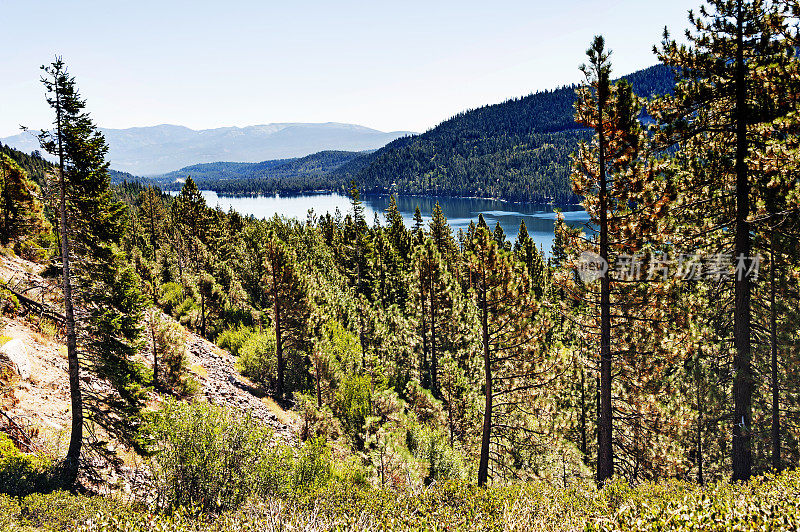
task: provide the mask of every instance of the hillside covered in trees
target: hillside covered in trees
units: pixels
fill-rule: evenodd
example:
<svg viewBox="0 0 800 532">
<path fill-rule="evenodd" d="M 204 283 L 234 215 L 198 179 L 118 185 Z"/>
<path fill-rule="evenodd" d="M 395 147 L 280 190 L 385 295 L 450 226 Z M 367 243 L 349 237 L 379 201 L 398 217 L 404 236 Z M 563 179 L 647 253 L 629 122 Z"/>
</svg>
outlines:
<svg viewBox="0 0 800 532">
<path fill-rule="evenodd" d="M 233 195 L 270 194 L 278 192 L 295 192 L 319 190 L 330 190 L 338 187 L 332 184 L 329 174 L 337 168 L 366 154 L 366 152 L 324 151 L 299 158 L 271 160 L 255 163 L 218 162 L 194 165 L 151 179 L 168 190 L 177 190 L 188 175 L 202 188 L 213 190 L 219 194 Z"/>
<path fill-rule="evenodd" d="M 6 416 L 0 438 L 0 526 L 93 530 L 238 530 L 292 525 L 309 529 L 604 530 L 796 530 L 800 525 L 800 280 L 800 4 L 714 0 L 691 21 L 688 47 L 666 36 L 656 52 L 664 67 L 678 74 L 673 92 L 652 98 L 659 85 L 615 80 L 605 39 L 594 37 L 581 68 L 585 80 L 572 93 L 572 118 L 542 117 L 542 128 L 577 124 L 567 179 L 591 219 L 585 228 L 571 227 L 558 215 L 551 259 L 545 259 L 522 223 L 514 236 L 480 218 L 454 234 L 437 203 L 426 225 L 419 210 L 411 227 L 405 226 L 393 194 L 385 214 L 368 221 L 354 180 L 347 212 L 258 219 L 209 207 L 191 176 L 174 196 L 137 181 L 111 186 L 104 139 L 91 120 L 73 78 L 60 58 L 44 69 L 44 83 L 56 128 L 40 135 L 41 147 L 59 161 L 44 171 L 41 187 L 23 170 L 40 160 L 9 151 L 0 158 L 0 241 L 3 257 L 26 256 L 60 286 L 48 300 L 35 301 L 8 283 L 1 294 L 6 318 L 57 321 L 71 402 L 63 445 L 44 445 L 58 436 Z M 235 357 L 236 385 L 293 435 L 284 439 L 238 402 L 222 403 L 219 394 L 199 394 L 194 378 L 210 368 L 189 368 L 181 333 L 187 329 L 217 346 L 208 359 Z M 34 381 L 10 361 L 0 357 L 0 402 L 12 405 Z M 471 116 L 454 117 L 453 129 L 469 131 Z M 127 485 L 126 497 L 89 496 L 90 492 L 120 491 Z M 430 146 L 447 145 L 445 130 L 431 136 Z M 558 129 L 534 134 L 570 134 Z"/>
<path fill-rule="evenodd" d="M 500 198 L 508 200 L 563 204 L 578 202 L 569 182 L 570 157 L 578 140 L 585 137 L 586 131 L 574 121 L 575 87 L 563 87 L 464 112 L 419 135 L 402 137 L 371 153 L 323 152 L 292 161 L 279 160 L 256 163 L 211 163 L 184 168 L 158 178 L 158 182 L 167 188 L 176 188 L 176 180 L 191 175 L 200 188 L 213 190 L 219 194 L 244 195 L 323 190 L 346 192 L 352 179 L 366 192 L 382 192 Z M 646 97 L 673 93 L 674 76 L 668 67 L 659 65 L 626 76 L 638 94 Z"/>
</svg>

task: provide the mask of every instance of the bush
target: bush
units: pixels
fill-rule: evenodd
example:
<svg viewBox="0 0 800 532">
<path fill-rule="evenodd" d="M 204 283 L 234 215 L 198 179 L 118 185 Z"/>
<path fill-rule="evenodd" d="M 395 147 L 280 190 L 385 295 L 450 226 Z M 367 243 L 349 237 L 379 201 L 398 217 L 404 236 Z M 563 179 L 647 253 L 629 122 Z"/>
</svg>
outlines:
<svg viewBox="0 0 800 532">
<path fill-rule="evenodd" d="M 20 508 L 15 498 L 4 494 L 0 494 L 0 530 L 18 530 L 17 525 L 19 518 Z"/>
<path fill-rule="evenodd" d="M 417 381 L 410 381 L 405 388 L 405 394 L 408 404 L 412 409 L 420 423 L 432 423 L 436 425 L 443 425 L 446 421 L 446 415 L 442 403 L 434 397 L 431 391 L 422 387 Z"/>
<path fill-rule="evenodd" d="M 153 366 L 158 378 L 157 386 L 177 392 L 181 395 L 191 395 L 197 391 L 197 383 L 188 374 L 187 370 L 188 360 L 186 342 L 186 334 L 183 328 L 170 320 L 163 319 L 158 309 L 152 308 L 145 315 L 146 336 L 150 341 L 150 356 L 157 358 L 157 366 Z"/>
<path fill-rule="evenodd" d="M 124 503 L 112 497 L 76 495 L 65 491 L 55 491 L 47 494 L 36 493 L 27 496 L 19 502 L 21 519 L 21 523 L 40 529 L 49 530 L 75 530 L 82 522 L 100 515 L 113 515 L 117 523 L 129 520 L 141 519 L 141 515 L 136 506 Z"/>
<path fill-rule="evenodd" d="M 160 288 L 160 295 L 158 301 L 159 306 L 167 313 L 173 315 L 175 310 L 185 299 L 184 287 L 180 284 L 175 282 L 165 282 Z"/>
<path fill-rule="evenodd" d="M 198 321 L 199 312 L 199 308 L 194 299 L 190 297 L 186 297 L 173 311 L 173 316 L 182 324 L 190 327 Z"/>
<path fill-rule="evenodd" d="M 2 312 L 9 316 L 16 316 L 19 310 L 20 306 L 19 300 L 17 296 L 6 289 L 2 289 L 0 292 L 0 305 L 2 305 Z"/>
<path fill-rule="evenodd" d="M 354 443 L 358 449 L 363 450 L 364 446 L 364 429 L 366 420 L 371 412 L 371 382 L 369 377 L 357 375 L 349 375 L 342 382 L 336 393 L 333 411 L 340 421 L 344 431 Z"/>
<path fill-rule="evenodd" d="M 414 457 L 427 465 L 427 471 L 424 479 L 425 485 L 437 480 L 453 480 L 464 479 L 466 475 L 465 457 L 461 456 L 455 449 L 450 446 L 448 440 L 439 427 L 430 427 L 413 424 L 407 434 L 407 444 Z"/>
<path fill-rule="evenodd" d="M 797 530 L 800 525 L 800 472 L 791 471 L 738 484 L 722 482 L 701 488 L 691 483 L 672 480 L 624 488 L 615 480 L 606 488 L 598 491 L 593 482 L 579 482 L 564 488 L 541 481 L 493 485 L 483 488 L 460 481 L 440 481 L 423 490 L 373 488 L 361 481 L 357 463 L 348 463 L 344 472 L 335 471 L 332 481 L 325 483 L 327 449 L 316 442 L 310 442 L 299 451 L 306 465 L 301 468 L 289 468 L 280 481 L 289 493 L 295 492 L 295 478 L 304 479 L 296 485 L 309 487 L 301 498 L 256 498 L 236 510 L 217 515 L 200 514 L 196 508 L 176 509 L 168 515 L 154 513 L 107 498 L 78 496 L 62 492 L 28 496 L 20 501 L 0 496 L 0 529 L 30 530 L 29 526 L 46 530 L 78 530 L 82 532 L 144 532 L 154 530 L 165 532 L 228 532 L 250 530 L 448 530 L 457 531 L 534 530 L 543 532 L 595 530 L 614 531 L 665 530 Z M 286 448 L 281 456 L 292 457 L 291 451 Z M 282 468 L 290 462 L 279 462 Z"/>
<path fill-rule="evenodd" d="M 315 398 L 309 395 L 297 393 L 294 395 L 295 403 L 294 410 L 298 413 L 302 421 L 300 429 L 300 438 L 304 441 L 317 437 L 323 437 L 327 439 L 337 439 L 341 433 L 341 427 L 338 421 L 334 416 L 329 406 L 323 404 L 321 408 L 317 408 Z"/>
<path fill-rule="evenodd" d="M 331 454 L 324 438 L 320 437 L 315 437 L 304 443 L 294 463 L 292 474 L 292 485 L 294 494 L 299 495 L 312 492 L 324 485 L 330 480 L 332 473 Z"/>
<path fill-rule="evenodd" d="M 241 411 L 200 403 L 168 401 L 161 410 L 153 414 L 144 427 L 144 434 L 151 443 L 149 467 L 158 508 L 173 511 L 180 507 L 192 508 L 206 512 L 217 512 L 237 508 L 247 499 L 258 496 L 279 495 L 290 498 L 304 495 L 326 484 L 332 475 L 332 464 L 329 450 L 323 438 L 314 438 L 304 444 L 295 457 L 295 449 L 286 445 L 271 445 L 272 431 Z"/>
<path fill-rule="evenodd" d="M 41 455 L 31 455 L 22 453 L 4 433 L 0 433 L 0 493 L 16 496 L 23 496 L 34 492 L 49 490 L 52 483 L 54 467 L 51 460 Z"/>
<path fill-rule="evenodd" d="M 275 332 L 271 329 L 267 329 L 261 332 L 255 332 L 248 337 L 239 350 L 239 358 L 237 364 L 237 368 L 240 373 L 258 384 L 265 385 L 274 381 L 277 375 L 276 343 Z"/>
<path fill-rule="evenodd" d="M 250 336 L 254 334 L 254 330 L 252 328 L 239 324 L 238 327 L 225 329 L 217 338 L 216 342 L 219 347 L 226 349 L 232 354 L 236 356 L 240 356 L 240 351 L 242 347 L 246 342 Z"/>
<path fill-rule="evenodd" d="M 188 404 L 176 401 L 168 401 L 161 410 L 153 414 L 144 427 L 144 433 L 151 442 L 153 455 L 149 463 L 159 507 L 173 509 L 179 506 L 195 505 L 204 511 L 217 511 L 236 507 L 264 487 L 264 480 L 271 456 L 264 451 L 265 444 L 271 440 L 271 432 L 250 417 L 236 411 L 203 403 Z"/>
</svg>

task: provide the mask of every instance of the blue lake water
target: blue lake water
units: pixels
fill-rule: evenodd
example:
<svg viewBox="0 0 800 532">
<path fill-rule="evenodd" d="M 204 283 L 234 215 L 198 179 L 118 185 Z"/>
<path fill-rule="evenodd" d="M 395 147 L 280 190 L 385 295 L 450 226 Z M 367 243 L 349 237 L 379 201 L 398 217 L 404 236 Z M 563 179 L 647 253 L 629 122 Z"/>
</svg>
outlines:
<svg viewBox="0 0 800 532">
<path fill-rule="evenodd" d="M 424 221 L 429 223 L 434 205 L 438 201 L 456 236 L 459 229 L 465 229 L 482 214 L 492 230 L 498 222 L 510 240 L 516 239 L 521 221 L 525 222 L 528 231 L 539 247 L 548 255 L 552 245 L 555 215 L 551 206 L 535 204 L 513 203 L 489 199 L 407 196 L 397 196 L 398 208 L 403 216 L 407 226 L 412 227 L 415 208 L 419 205 Z M 218 206 L 227 212 L 231 208 L 243 215 L 267 218 L 276 215 L 305 220 L 310 209 L 317 215 L 328 213 L 335 214 L 337 207 L 344 216 L 351 210 L 349 197 L 333 193 L 309 194 L 290 196 L 221 197 L 212 191 L 201 191 L 210 208 Z M 367 221 L 371 224 L 377 212 L 382 223 L 386 224 L 384 215 L 389 203 L 389 195 L 365 195 L 362 199 Z M 568 223 L 575 225 L 588 223 L 588 215 L 577 206 L 561 208 Z"/>
</svg>

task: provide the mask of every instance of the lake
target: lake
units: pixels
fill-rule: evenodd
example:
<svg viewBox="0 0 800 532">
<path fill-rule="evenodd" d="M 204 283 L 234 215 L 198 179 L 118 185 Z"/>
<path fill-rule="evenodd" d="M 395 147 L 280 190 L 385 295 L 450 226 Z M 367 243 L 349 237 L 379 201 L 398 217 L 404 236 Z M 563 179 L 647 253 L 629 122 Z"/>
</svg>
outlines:
<svg viewBox="0 0 800 532">
<path fill-rule="evenodd" d="M 410 196 L 398 195 L 397 204 L 407 226 L 412 227 L 415 207 L 419 206 L 425 222 L 430 222 L 433 205 L 438 201 L 456 236 L 459 229 L 466 229 L 471 221 L 477 221 L 479 214 L 483 215 L 489 227 L 493 229 L 498 222 L 510 240 L 515 239 L 518 233 L 520 222 L 524 220 L 529 233 L 539 247 L 549 255 L 552 244 L 555 215 L 550 205 L 513 203 L 490 199 Z M 350 211 L 350 199 L 342 194 L 328 193 L 281 196 L 236 197 L 218 196 L 215 192 L 206 190 L 201 192 L 211 208 L 218 206 L 226 212 L 231 208 L 246 216 L 252 215 L 258 218 L 269 218 L 276 214 L 290 218 L 305 220 L 310 209 L 319 216 L 328 213 L 334 214 L 337 207 L 344 216 Z M 389 203 L 389 195 L 368 195 L 362 198 L 366 219 L 371 225 L 376 211 L 385 225 L 384 215 Z M 578 206 L 562 207 L 567 222 L 573 225 L 588 222 L 588 215 Z"/>
</svg>

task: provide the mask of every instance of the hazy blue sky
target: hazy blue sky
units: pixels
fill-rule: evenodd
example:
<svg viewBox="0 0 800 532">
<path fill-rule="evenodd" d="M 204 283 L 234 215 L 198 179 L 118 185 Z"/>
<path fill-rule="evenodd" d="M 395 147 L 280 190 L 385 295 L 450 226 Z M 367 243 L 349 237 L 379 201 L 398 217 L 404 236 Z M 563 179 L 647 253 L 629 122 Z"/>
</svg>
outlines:
<svg viewBox="0 0 800 532">
<path fill-rule="evenodd" d="M 39 80 L 39 67 L 58 53 L 64 56 L 98 125 L 116 128 L 172 123 L 198 128 L 278 122 L 351 122 L 379 129 L 422 131 L 463 110 L 579 80 L 578 66 L 593 35 L 603 33 L 613 51 L 615 73 L 624 74 L 656 63 L 651 51 L 665 25 L 678 35 L 686 28 L 686 12 L 701 0 L 638 0 L 416 1 L 391 2 L 317 1 L 168 1 L 0 0 L 0 136 L 16 135 L 20 123 L 38 129 L 51 120 Z"/>
</svg>

